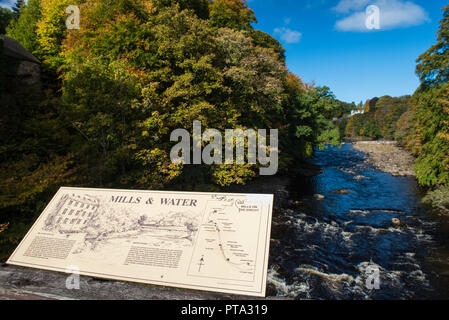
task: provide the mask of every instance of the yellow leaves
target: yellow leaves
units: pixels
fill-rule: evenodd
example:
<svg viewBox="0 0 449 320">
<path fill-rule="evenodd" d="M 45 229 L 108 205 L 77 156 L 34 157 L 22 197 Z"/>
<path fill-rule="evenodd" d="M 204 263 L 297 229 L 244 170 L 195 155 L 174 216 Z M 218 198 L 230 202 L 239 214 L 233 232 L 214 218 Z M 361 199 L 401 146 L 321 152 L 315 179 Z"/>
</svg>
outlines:
<svg viewBox="0 0 449 320">
<path fill-rule="evenodd" d="M 139 79 L 148 78 L 147 73 L 145 70 L 141 70 L 134 68 L 136 67 L 130 66 L 126 66 L 125 69 L 126 72 L 133 75 L 136 78 L 141 78 Z"/>
<path fill-rule="evenodd" d="M 439 100 L 439 101 L 443 106 L 444 112 L 449 115 L 449 86 L 447 83 L 442 89 L 442 96 Z"/>
<path fill-rule="evenodd" d="M 295 74 L 291 72 L 288 72 L 286 76 L 286 85 L 289 90 L 297 90 L 301 92 L 305 91 L 305 85 L 300 77 Z"/>
<path fill-rule="evenodd" d="M 169 155 L 166 150 L 163 150 L 159 148 L 154 148 L 152 149 L 144 149 L 135 153 L 136 159 L 141 161 L 142 164 L 145 168 L 144 172 L 136 182 L 142 186 L 148 188 L 160 188 L 181 175 L 183 166 L 181 165 L 173 164 L 170 159 Z"/>
<path fill-rule="evenodd" d="M 238 184 L 243 185 L 249 180 L 257 176 L 255 170 L 256 166 L 248 164 L 240 165 L 234 164 L 230 165 L 222 164 L 223 165 L 213 166 L 213 178 L 215 183 L 223 187 L 229 186 L 233 184 Z"/>
<path fill-rule="evenodd" d="M 37 24 L 37 29 L 38 41 L 45 53 L 54 54 L 58 52 L 59 46 L 61 44 L 65 34 L 66 28 L 65 24 L 66 16 L 65 9 L 69 4 L 69 0 L 41 0 L 42 12 L 42 18 Z"/>
<path fill-rule="evenodd" d="M 36 167 L 38 162 L 36 157 L 25 156 L 21 159 L 10 164 L 0 167 L 0 187 L 2 199 L 0 202 L 2 207 L 17 206 L 22 206 L 28 202 L 32 201 L 46 189 L 54 186 L 58 187 L 62 185 L 73 184 L 75 180 L 75 168 L 73 168 L 73 155 L 69 154 L 66 156 L 51 156 L 51 159 L 45 163 L 41 163 Z M 11 173 L 15 174 L 14 178 Z M 8 177 L 11 179 L 4 179 Z"/>
<path fill-rule="evenodd" d="M 449 142 L 449 134 L 447 133 L 439 132 L 437 135 L 438 137 Z"/>
<path fill-rule="evenodd" d="M 123 14 L 117 14 L 116 13 L 115 18 L 114 22 L 117 24 L 121 24 L 119 23 L 133 21 L 137 22 L 138 20 L 134 13 L 130 12 L 132 13 L 125 13 L 127 14 L 121 13 Z"/>
<path fill-rule="evenodd" d="M 8 228 L 9 224 L 10 223 L 3 223 L 5 224 L 0 224 L 0 233 L 3 232 Z"/>
<path fill-rule="evenodd" d="M 143 1 L 142 4 L 143 8 L 146 13 L 151 14 L 151 15 L 156 13 L 157 11 L 157 7 L 155 6 L 154 5 L 152 1 Z"/>
</svg>

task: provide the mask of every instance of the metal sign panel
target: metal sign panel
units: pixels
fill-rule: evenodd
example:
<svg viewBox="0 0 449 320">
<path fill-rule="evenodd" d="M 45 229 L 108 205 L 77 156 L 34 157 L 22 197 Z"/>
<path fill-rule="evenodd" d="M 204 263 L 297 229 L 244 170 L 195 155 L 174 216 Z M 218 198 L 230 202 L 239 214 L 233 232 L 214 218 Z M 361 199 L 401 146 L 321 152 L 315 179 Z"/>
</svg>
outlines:
<svg viewBox="0 0 449 320">
<path fill-rule="evenodd" d="M 201 193 L 67 188 L 63 187 L 56 194 L 7 262 L 14 265 L 64 272 L 75 269 L 82 275 L 184 288 L 261 297 L 265 297 L 273 200 L 273 195 Z"/>
</svg>

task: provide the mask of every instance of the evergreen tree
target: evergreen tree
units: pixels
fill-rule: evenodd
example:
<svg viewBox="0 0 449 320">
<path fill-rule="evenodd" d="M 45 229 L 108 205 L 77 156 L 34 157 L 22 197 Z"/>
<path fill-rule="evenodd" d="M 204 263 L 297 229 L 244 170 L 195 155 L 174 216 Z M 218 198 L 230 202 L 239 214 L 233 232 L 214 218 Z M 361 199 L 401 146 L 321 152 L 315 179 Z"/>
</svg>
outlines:
<svg viewBox="0 0 449 320">
<path fill-rule="evenodd" d="M 12 20 L 13 20 L 14 16 L 13 12 L 10 10 L 9 9 L 0 7 L 0 35 L 1 35 L 5 34 L 6 30 L 6 29 Z"/>
<path fill-rule="evenodd" d="M 29 51 L 33 53 L 38 49 L 38 45 L 36 33 L 37 27 L 37 23 L 41 17 L 41 0 L 29 0 L 28 3 L 23 5 L 21 11 L 19 18 L 12 21 L 8 27 L 6 31 L 7 36 L 12 37 L 20 43 Z"/>
<path fill-rule="evenodd" d="M 418 155 L 416 167 L 417 176 L 421 184 L 429 186 L 449 184 L 449 106 L 448 108 L 449 85 L 449 5 L 442 9 L 443 15 L 437 37 L 437 44 L 432 46 L 429 50 L 419 57 L 418 61 L 417 72 L 421 80 L 421 88 L 415 93 L 416 109 L 416 114 L 415 118 L 416 124 L 416 134 L 414 139 L 416 142 L 415 149 Z"/>
<path fill-rule="evenodd" d="M 443 13 L 443 18 L 440 23 L 440 26 L 437 37 L 437 44 L 433 45 L 430 49 L 420 56 L 417 61 L 418 65 L 416 71 L 421 81 L 422 89 L 426 88 L 433 85 L 441 85 L 449 81 L 449 5 L 442 9 Z"/>
<path fill-rule="evenodd" d="M 21 13 L 22 8 L 25 3 L 25 1 L 23 0 L 17 0 L 15 4 L 12 8 L 12 10 L 16 18 L 19 18 Z"/>
</svg>

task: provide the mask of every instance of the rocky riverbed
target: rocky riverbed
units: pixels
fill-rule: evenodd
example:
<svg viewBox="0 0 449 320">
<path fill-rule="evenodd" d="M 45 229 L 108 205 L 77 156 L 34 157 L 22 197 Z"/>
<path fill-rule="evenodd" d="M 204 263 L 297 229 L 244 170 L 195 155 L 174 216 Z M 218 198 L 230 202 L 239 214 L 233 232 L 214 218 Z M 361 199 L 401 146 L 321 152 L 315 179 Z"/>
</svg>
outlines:
<svg viewBox="0 0 449 320">
<path fill-rule="evenodd" d="M 366 160 L 366 162 L 372 164 L 378 169 L 384 172 L 390 173 L 394 176 L 416 176 L 413 167 L 415 162 L 415 158 L 411 154 L 400 147 L 396 142 L 386 141 L 362 141 L 360 142 L 354 142 L 353 147 L 357 150 L 367 153 L 369 156 Z"/>
</svg>

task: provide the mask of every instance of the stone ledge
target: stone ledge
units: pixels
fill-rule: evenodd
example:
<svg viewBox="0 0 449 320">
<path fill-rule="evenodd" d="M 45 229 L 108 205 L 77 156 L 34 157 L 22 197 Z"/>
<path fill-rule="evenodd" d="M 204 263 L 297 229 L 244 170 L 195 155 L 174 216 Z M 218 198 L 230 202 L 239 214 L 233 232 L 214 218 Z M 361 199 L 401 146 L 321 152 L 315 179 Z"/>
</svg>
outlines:
<svg viewBox="0 0 449 320">
<path fill-rule="evenodd" d="M 67 274 L 49 271 L 13 266 L 4 264 L 0 266 L 0 300 L 258 300 L 253 297 L 211 293 L 135 283 L 100 279 L 83 276 L 80 276 L 80 290 L 68 290 L 65 285 Z"/>
</svg>

